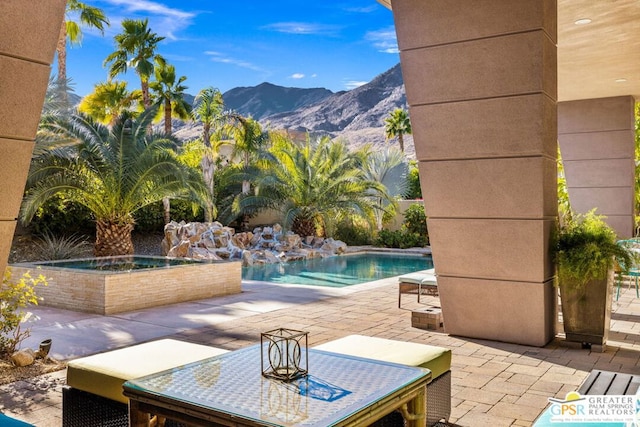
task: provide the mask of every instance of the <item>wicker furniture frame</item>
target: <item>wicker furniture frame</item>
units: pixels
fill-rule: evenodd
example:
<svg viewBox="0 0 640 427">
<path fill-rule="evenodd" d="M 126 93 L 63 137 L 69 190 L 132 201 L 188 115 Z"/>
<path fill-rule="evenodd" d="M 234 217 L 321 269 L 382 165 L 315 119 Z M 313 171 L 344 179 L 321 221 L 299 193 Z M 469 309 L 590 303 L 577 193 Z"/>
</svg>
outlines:
<svg viewBox="0 0 640 427">
<path fill-rule="evenodd" d="M 143 426 L 148 413 L 163 415 L 185 423 L 244 426 L 279 425 L 281 419 L 286 421 L 284 425 L 294 425 L 303 420 L 306 425 L 366 426 L 397 409 L 405 415 L 406 425 L 416 427 L 425 425 L 426 387 L 431 378 L 430 372 L 425 369 L 311 349 L 309 357 L 315 373 L 311 372 L 308 380 L 301 380 L 301 388 L 309 391 L 302 393 L 295 391 L 297 387 L 262 378 L 259 372 L 245 368 L 259 358 L 259 345 L 246 348 L 124 383 L 124 393 L 129 399 L 129 417 L 131 427 Z M 299 399 L 308 393 L 316 394 L 316 398 Z M 215 381 L 207 382 L 211 372 L 215 372 Z M 204 375 L 201 381 L 192 381 L 200 375 Z M 274 400 L 272 394 L 281 397 Z M 318 386 L 311 384 L 320 381 Z"/>
</svg>

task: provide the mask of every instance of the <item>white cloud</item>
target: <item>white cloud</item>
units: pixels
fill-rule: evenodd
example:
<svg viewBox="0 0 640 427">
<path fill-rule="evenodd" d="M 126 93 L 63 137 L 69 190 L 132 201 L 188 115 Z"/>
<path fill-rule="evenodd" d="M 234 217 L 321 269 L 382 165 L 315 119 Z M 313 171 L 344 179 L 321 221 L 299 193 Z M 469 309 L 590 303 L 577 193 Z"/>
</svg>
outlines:
<svg viewBox="0 0 640 427">
<path fill-rule="evenodd" d="M 362 86 L 368 83 L 367 81 L 361 81 L 349 80 L 344 83 L 345 88 L 349 90 Z"/>
<path fill-rule="evenodd" d="M 118 34 L 122 29 L 120 23 L 124 18 L 133 19 L 149 18 L 149 27 L 154 32 L 168 40 L 178 40 L 180 32 L 192 24 L 193 19 L 196 15 L 195 13 L 169 7 L 161 3 L 149 0 L 103 0 L 115 9 L 111 11 L 105 10 L 111 22 L 110 33 Z"/>
<path fill-rule="evenodd" d="M 366 33 L 365 38 L 367 41 L 371 42 L 376 49 L 381 52 L 394 54 L 399 52 L 395 30 L 392 26 L 388 28 Z"/>
<path fill-rule="evenodd" d="M 215 62 L 233 65 L 243 68 L 246 68 L 255 71 L 263 71 L 261 68 L 247 61 L 242 60 L 231 57 L 219 52 L 213 51 L 205 51 L 204 53 L 209 56 L 211 60 Z"/>
<path fill-rule="evenodd" d="M 291 75 L 290 78 L 295 79 L 301 79 L 305 77 L 305 74 L 301 73 L 295 73 Z"/>
<path fill-rule="evenodd" d="M 312 78 L 316 78 L 317 76 L 317 74 L 315 73 L 310 76 Z"/>
<path fill-rule="evenodd" d="M 375 11 L 378 7 L 376 4 L 372 4 L 372 5 L 364 7 L 348 7 L 344 9 L 345 11 L 353 13 L 370 13 Z"/>
<path fill-rule="evenodd" d="M 297 22 L 281 22 L 267 25 L 262 28 L 264 28 L 278 32 L 290 34 L 299 34 L 303 35 L 318 34 L 332 34 L 336 32 L 338 28 L 336 26 L 320 24 Z"/>
</svg>

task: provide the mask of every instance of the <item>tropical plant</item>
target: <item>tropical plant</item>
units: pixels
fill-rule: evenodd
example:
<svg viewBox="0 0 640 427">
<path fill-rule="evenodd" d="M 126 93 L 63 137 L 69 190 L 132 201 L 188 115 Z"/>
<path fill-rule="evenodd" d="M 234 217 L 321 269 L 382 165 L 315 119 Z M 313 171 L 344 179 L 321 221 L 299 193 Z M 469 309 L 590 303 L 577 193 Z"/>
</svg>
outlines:
<svg viewBox="0 0 640 427">
<path fill-rule="evenodd" d="M 220 91 L 212 87 L 208 87 L 200 91 L 195 98 L 195 105 L 192 111 L 193 119 L 202 123 L 203 130 L 202 137 L 202 142 L 204 145 L 204 151 L 202 154 L 201 167 L 206 190 L 204 206 L 205 210 L 205 221 L 210 222 L 217 214 L 215 199 L 215 162 L 217 155 L 217 151 L 211 142 L 211 131 L 212 127 L 219 118 L 222 112 L 223 106 L 223 99 Z"/>
<path fill-rule="evenodd" d="M 149 91 L 149 80 L 154 72 L 154 63 L 161 64 L 165 62 L 164 58 L 160 55 L 156 53 L 158 43 L 164 39 L 151 31 L 148 27 L 148 19 L 141 20 L 125 19 L 122 22 L 123 32 L 114 36 L 117 49 L 109 55 L 107 57 L 104 62 L 104 66 L 109 66 L 108 73 L 110 79 L 114 78 L 118 75 L 127 72 L 129 66 L 133 67 L 141 80 L 142 99 L 145 109 L 150 107 L 152 103 Z"/>
<path fill-rule="evenodd" d="M 23 329 L 22 325 L 29 320 L 32 314 L 22 310 L 28 307 L 39 303 L 35 291 L 35 287 L 39 285 L 47 286 L 46 278 L 42 274 L 34 278 L 28 273 L 24 274 L 18 281 L 13 281 L 11 277 L 11 269 L 7 268 L 4 273 L 2 282 L 0 288 L 0 354 L 7 355 L 11 355 L 19 346 L 22 341 L 30 336 L 30 329 Z"/>
<path fill-rule="evenodd" d="M 167 64 L 163 62 L 159 62 L 154 69 L 155 81 L 149 82 L 149 87 L 155 94 L 157 98 L 157 103 L 162 107 L 158 109 L 158 118 L 163 118 L 165 133 L 172 134 L 172 117 L 176 117 L 182 119 L 186 119 L 190 117 L 191 107 L 184 99 L 185 90 L 188 88 L 181 84 L 186 80 L 186 76 L 182 76 L 176 81 L 175 66 Z M 170 212 L 171 208 L 169 197 L 163 198 L 164 215 L 164 220 L 165 224 L 169 223 L 171 218 Z"/>
<path fill-rule="evenodd" d="M 561 225 L 572 221 L 572 210 L 569 197 L 565 173 L 559 145 L 558 144 L 557 157 L 557 192 L 559 220 Z"/>
<path fill-rule="evenodd" d="M 85 26 L 98 29 L 103 35 L 105 26 L 109 26 L 109 20 L 101 9 L 86 4 L 76 0 L 68 0 L 66 4 L 66 13 L 61 25 L 60 33 L 56 48 L 58 67 L 58 79 L 62 81 L 67 81 L 66 70 L 66 46 L 68 41 L 72 44 L 80 44 L 83 36 L 81 27 Z M 69 18 L 73 15 L 77 15 L 79 19 L 79 23 Z"/>
<path fill-rule="evenodd" d="M 172 117 L 187 120 L 190 116 L 192 107 L 184 98 L 185 92 L 188 87 L 182 84 L 188 77 L 182 76 L 176 80 L 175 66 L 164 63 L 160 63 L 154 68 L 155 81 L 149 82 L 149 87 L 154 93 L 158 103 L 163 106 L 158 111 L 159 116 L 163 117 L 165 133 L 172 134 Z"/>
<path fill-rule="evenodd" d="M 255 192 L 242 195 L 235 201 L 236 212 L 241 212 L 245 209 L 273 208 L 283 213 L 283 226 L 302 236 L 323 236 L 328 223 L 337 223 L 347 216 L 359 216 L 373 223 L 373 214 L 372 196 L 377 192 L 385 197 L 385 189 L 382 184 L 367 179 L 363 171 L 363 156 L 357 152 L 352 152 L 341 142 L 332 141 L 327 137 L 314 141 L 308 139 L 303 143 L 296 143 L 281 135 L 275 139 L 270 151 L 273 159 L 268 162 L 266 172 L 256 177 L 255 184 Z"/>
<path fill-rule="evenodd" d="M 397 137 L 401 152 L 404 152 L 404 134 L 412 134 L 412 129 L 410 120 L 407 112 L 403 109 L 398 108 L 391 112 L 385 120 L 385 126 L 386 138 L 389 139 Z"/>
<path fill-rule="evenodd" d="M 622 245 L 617 244 L 617 237 L 615 231 L 606 224 L 602 216 L 596 215 L 595 209 L 585 214 L 572 214 L 570 219 L 560 226 L 557 238 L 555 257 L 558 267 L 558 281 L 562 285 L 578 288 L 583 288 L 591 279 L 604 279 L 617 261 L 620 266 L 624 266 L 628 269 L 633 263 L 631 253 Z"/>
<path fill-rule="evenodd" d="M 408 186 L 408 190 L 406 195 L 406 199 L 421 199 L 423 198 L 420 180 L 419 174 L 419 170 L 418 165 L 416 160 L 411 160 L 409 163 L 409 171 L 407 176 Z"/>
<path fill-rule="evenodd" d="M 46 232 L 42 234 L 41 238 L 34 242 L 34 253 L 38 260 L 60 260 L 78 258 L 85 256 L 90 245 L 84 236 L 74 234 L 67 236 L 62 235 L 58 236 L 50 232 Z"/>
<path fill-rule="evenodd" d="M 263 159 L 266 152 L 266 146 L 269 141 L 269 134 L 263 131 L 259 123 L 251 118 L 246 118 L 236 113 L 229 113 L 224 116 L 227 121 L 224 131 L 234 140 L 232 157 L 241 159 L 242 166 L 247 170 L 252 166 L 252 160 Z M 244 180 L 242 184 L 242 194 L 248 194 L 250 190 L 250 181 Z"/>
<path fill-rule="evenodd" d="M 98 122 L 112 126 L 117 118 L 126 111 L 134 113 L 132 109 L 136 106 L 140 106 L 140 102 L 142 98 L 142 92 L 139 90 L 127 91 L 127 82 L 113 81 L 96 84 L 93 92 L 83 98 L 78 107 L 79 111 L 88 115 Z"/>
<path fill-rule="evenodd" d="M 408 187 L 407 175 L 408 169 L 406 161 L 402 152 L 394 148 L 388 147 L 385 149 L 372 152 L 367 154 L 364 164 L 364 171 L 368 180 L 381 183 L 386 189 L 386 197 L 384 199 L 381 194 L 374 192 L 373 202 L 377 207 L 374 212 L 376 217 L 377 229 L 381 230 L 383 226 L 383 217 L 395 215 L 397 204 L 393 198 L 402 197 L 407 193 Z"/>
<path fill-rule="evenodd" d="M 21 210 L 21 217 L 27 224 L 41 205 L 55 195 L 60 194 L 72 201 L 85 206 L 93 213 L 96 221 L 96 237 L 94 252 L 96 256 L 124 255 L 133 253 L 131 234 L 134 227 L 133 213 L 145 206 L 160 200 L 167 195 L 177 197 L 184 194 L 190 183 L 191 171 L 177 160 L 175 152 L 171 149 L 177 141 L 170 136 L 162 133 L 148 133 L 147 129 L 156 113 L 156 109 L 149 109 L 136 119 L 125 112 L 110 129 L 81 114 L 73 116 L 70 120 L 58 120 L 49 125 L 51 131 L 59 136 L 60 144 L 33 161 L 28 180 L 28 188 Z"/>
</svg>

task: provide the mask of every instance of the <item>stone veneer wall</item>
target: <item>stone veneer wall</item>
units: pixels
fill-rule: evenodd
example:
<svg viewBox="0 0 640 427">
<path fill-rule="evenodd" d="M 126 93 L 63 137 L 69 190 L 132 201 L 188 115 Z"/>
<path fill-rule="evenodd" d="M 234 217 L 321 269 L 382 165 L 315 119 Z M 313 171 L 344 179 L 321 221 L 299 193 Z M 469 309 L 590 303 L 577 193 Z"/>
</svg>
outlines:
<svg viewBox="0 0 640 427">
<path fill-rule="evenodd" d="M 585 213 L 596 207 L 596 213 L 607 216 L 606 221 L 617 233 L 620 238 L 628 238 L 634 236 L 635 210 L 635 116 L 634 109 L 635 99 L 631 96 L 571 101 L 558 103 L 558 136 L 570 200 L 573 210 L 579 213 Z"/>
<path fill-rule="evenodd" d="M 393 0 L 392 4 L 422 186 L 446 332 L 456 335 L 543 346 L 555 337 L 555 292 L 553 285 L 554 269 L 550 254 L 550 239 L 557 217 L 556 171 L 557 129 L 556 103 L 557 93 L 557 6 L 555 0 L 449 0 Z"/>
<path fill-rule="evenodd" d="M 50 69 L 66 5 L 66 0 L 50 0 L 36 3 L 24 0 L 2 0 L 0 19 L 0 184 L 0 254 L 0 272 L 4 272 L 6 265 L 26 180 L 37 128 L 49 77 Z"/>
</svg>

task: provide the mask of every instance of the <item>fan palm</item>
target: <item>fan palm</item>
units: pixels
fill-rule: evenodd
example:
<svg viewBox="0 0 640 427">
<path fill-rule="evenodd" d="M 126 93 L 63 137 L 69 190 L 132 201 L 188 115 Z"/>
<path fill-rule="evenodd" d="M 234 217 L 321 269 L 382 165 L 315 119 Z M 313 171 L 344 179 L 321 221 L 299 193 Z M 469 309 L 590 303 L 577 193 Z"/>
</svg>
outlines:
<svg viewBox="0 0 640 427">
<path fill-rule="evenodd" d="M 371 199 L 372 191 L 386 198 L 385 189 L 381 184 L 367 179 L 363 171 L 363 158 L 361 153 L 349 151 L 345 144 L 325 138 L 316 141 L 307 140 L 305 144 L 298 144 L 281 135 L 275 141 L 271 151 L 274 160 L 270 162 L 267 171 L 257 179 L 255 193 L 237 199 L 235 205 L 236 209 L 255 209 L 265 207 L 280 210 L 283 215 L 283 226 L 302 236 L 310 236 L 323 235 L 327 225 L 350 214 L 372 220 L 373 205 Z"/>
<path fill-rule="evenodd" d="M 74 14 L 78 14 L 79 23 L 69 19 L 65 16 L 62 22 L 60 33 L 56 49 L 58 65 L 58 78 L 63 81 L 67 80 L 66 73 L 66 48 L 67 40 L 72 44 L 79 44 L 82 39 L 82 33 L 81 26 L 94 27 L 104 34 L 104 27 L 109 25 L 109 21 L 102 10 L 100 9 L 75 0 L 68 0 L 66 6 L 66 15 Z"/>
<path fill-rule="evenodd" d="M 366 176 L 369 180 L 381 183 L 385 188 L 388 196 L 393 199 L 399 196 L 405 196 L 408 191 L 409 183 L 407 179 L 408 171 L 408 166 L 405 158 L 402 152 L 394 147 L 388 147 L 384 150 L 381 150 L 370 153 L 366 159 L 364 170 Z M 385 213 L 394 214 L 397 204 L 381 197 L 375 193 L 371 196 L 378 207 L 375 213 L 378 230 L 382 229 L 383 217 Z"/>
<path fill-rule="evenodd" d="M 387 139 L 397 137 L 401 152 L 404 152 L 404 135 L 412 133 L 411 123 L 408 115 L 406 111 L 402 109 L 397 109 L 392 112 L 389 115 L 385 120 L 385 130 Z"/>
<path fill-rule="evenodd" d="M 147 132 L 147 128 L 157 111 L 152 109 L 144 112 L 137 120 L 125 112 L 110 129 L 83 115 L 74 115 L 68 120 L 57 120 L 47 125 L 59 138 L 59 144 L 34 159 L 28 180 L 28 190 L 21 209 L 21 218 L 28 223 L 41 205 L 55 195 L 62 195 L 71 201 L 84 206 L 94 215 L 96 222 L 96 237 L 94 252 L 96 256 L 108 256 L 134 253 L 131 235 L 134 225 L 133 213 L 145 206 L 158 201 L 167 196 L 180 196 L 190 183 L 190 170 L 178 161 L 174 152 L 170 148 L 177 142 L 169 135 Z"/>
<path fill-rule="evenodd" d="M 149 80 L 154 71 L 154 62 L 160 64 L 165 62 L 164 58 L 160 55 L 156 53 L 157 44 L 164 39 L 151 31 L 148 27 L 148 19 L 141 20 L 126 19 L 122 21 L 123 32 L 114 37 L 117 46 L 117 50 L 111 53 L 104 61 L 104 65 L 109 67 L 109 78 L 112 79 L 118 75 L 127 72 L 129 65 L 133 67 L 140 78 L 142 94 L 143 104 L 145 108 L 151 107 L 151 100 L 149 92 Z"/>
</svg>

